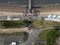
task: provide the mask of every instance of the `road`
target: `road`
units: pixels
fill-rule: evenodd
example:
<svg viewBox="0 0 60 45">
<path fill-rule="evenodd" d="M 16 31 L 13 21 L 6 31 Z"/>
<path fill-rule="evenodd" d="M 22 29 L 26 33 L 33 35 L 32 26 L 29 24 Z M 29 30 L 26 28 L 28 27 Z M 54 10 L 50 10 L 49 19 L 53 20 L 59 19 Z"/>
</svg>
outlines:
<svg viewBox="0 0 60 45">
<path fill-rule="evenodd" d="M 30 34 L 29 32 L 29 37 L 27 41 L 24 43 L 18 44 L 21 45 L 32 45 L 32 42 L 34 42 L 40 33 L 40 32 L 44 30 L 54 28 L 52 27 L 48 27 L 50 28 L 38 29 L 33 29 L 33 30 Z"/>
<path fill-rule="evenodd" d="M 10 16 L 0 16 L 0 20 L 8 20 L 8 17 L 9 17 L 10 20 L 13 20 L 19 18 L 18 20 L 32 20 L 36 19 L 41 20 L 41 16 L 40 15 L 36 16 L 28 15 L 29 16 L 21 15 L 17 15 L 19 16 L 15 15 L 16 16 L 13 15 L 14 16 L 8 15 Z"/>
</svg>

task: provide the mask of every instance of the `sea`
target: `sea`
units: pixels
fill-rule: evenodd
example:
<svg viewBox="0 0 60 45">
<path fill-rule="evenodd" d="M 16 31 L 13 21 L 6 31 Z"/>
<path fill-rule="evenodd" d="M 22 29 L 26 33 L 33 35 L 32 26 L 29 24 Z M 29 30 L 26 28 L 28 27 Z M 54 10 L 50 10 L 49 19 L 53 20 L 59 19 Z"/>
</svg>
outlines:
<svg viewBox="0 0 60 45">
<path fill-rule="evenodd" d="M 46 5 L 59 4 L 60 4 L 60 0 L 32 0 L 32 5 L 35 6 Z M 0 0 L 0 5 L 5 5 L 9 4 L 16 5 L 28 5 L 28 0 Z"/>
</svg>

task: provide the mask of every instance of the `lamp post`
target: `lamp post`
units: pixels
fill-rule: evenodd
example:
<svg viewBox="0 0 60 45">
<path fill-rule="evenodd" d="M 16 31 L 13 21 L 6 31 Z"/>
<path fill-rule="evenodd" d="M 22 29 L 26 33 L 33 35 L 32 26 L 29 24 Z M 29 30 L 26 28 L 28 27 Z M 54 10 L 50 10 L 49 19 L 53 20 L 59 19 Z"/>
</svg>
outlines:
<svg viewBox="0 0 60 45">
<path fill-rule="evenodd" d="M 31 0 L 29 0 L 28 3 L 28 9 L 30 13 L 31 11 Z"/>
<path fill-rule="evenodd" d="M 29 0 L 28 5 L 28 9 L 31 10 L 31 0 Z"/>
</svg>

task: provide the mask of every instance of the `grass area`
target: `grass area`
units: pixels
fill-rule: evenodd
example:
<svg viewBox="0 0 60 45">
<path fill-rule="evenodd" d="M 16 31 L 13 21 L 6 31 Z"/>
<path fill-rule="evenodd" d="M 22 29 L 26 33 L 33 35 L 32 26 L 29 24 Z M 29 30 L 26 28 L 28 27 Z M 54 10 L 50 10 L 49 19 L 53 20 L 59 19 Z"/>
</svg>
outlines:
<svg viewBox="0 0 60 45">
<path fill-rule="evenodd" d="M 38 40 L 46 40 L 46 37 L 49 30 L 45 30 L 41 32 L 38 37 Z"/>
<path fill-rule="evenodd" d="M 34 28 L 41 28 L 50 27 L 54 25 L 54 22 L 50 21 L 46 21 L 40 20 L 34 20 L 32 24 Z"/>
<path fill-rule="evenodd" d="M 54 29 L 51 29 L 47 30 L 43 30 L 39 35 L 37 39 L 40 40 L 46 40 L 48 32 L 51 30 L 55 30 Z"/>
<path fill-rule="evenodd" d="M 54 45 L 56 40 L 60 35 L 60 31 L 59 33 L 60 28 L 56 28 L 51 30 L 50 30 L 47 35 L 46 44 L 47 45 Z"/>
<path fill-rule="evenodd" d="M 32 24 L 32 27 L 35 28 L 43 28 L 56 26 L 60 26 L 60 22 L 47 21 L 41 20 L 34 20 L 31 22 L 30 22 L 26 20 L 21 20 L 19 21 L 0 21 L 0 28 L 20 28 L 28 26 L 30 24 Z"/>
<path fill-rule="evenodd" d="M 30 23 L 26 20 L 21 20 L 19 21 L 0 21 L 0 28 L 20 28 L 28 26 Z"/>
<path fill-rule="evenodd" d="M 38 28 L 42 27 L 43 22 L 39 20 L 33 20 L 32 24 L 34 28 Z"/>
<path fill-rule="evenodd" d="M 53 22 L 49 21 L 44 21 L 43 23 L 43 27 L 51 27 L 55 24 Z"/>
<path fill-rule="evenodd" d="M 3 26 L 6 28 L 13 28 L 20 27 L 18 28 L 24 27 L 28 25 L 29 25 L 28 21 L 24 20 L 25 21 L 4 21 Z"/>
<path fill-rule="evenodd" d="M 39 20 L 33 20 L 32 24 L 33 26 L 33 28 L 41 28 L 52 27 L 56 26 L 57 28 L 57 26 L 60 27 L 60 22 L 49 21 Z"/>
<path fill-rule="evenodd" d="M 37 38 L 37 40 L 46 40 L 47 39 L 47 35 L 50 30 L 53 30 L 51 29 L 47 30 L 43 30 L 39 35 Z M 35 45 L 40 45 L 40 43 L 35 43 Z"/>
<path fill-rule="evenodd" d="M 2 23 L 3 25 L 3 21 L 0 21 L 0 28 L 3 28 Z"/>
<path fill-rule="evenodd" d="M 49 31 L 47 35 L 46 41 L 46 45 L 52 45 L 54 42 L 56 38 L 56 33 L 54 33 L 58 30 L 53 29 Z"/>
<path fill-rule="evenodd" d="M 57 28 L 52 28 L 54 29 L 45 30 L 40 33 L 37 39 L 38 40 L 46 40 L 46 45 L 53 45 L 55 41 L 55 40 L 59 35 L 60 37 L 60 32 L 57 31 L 60 29 L 59 27 L 59 29 Z M 39 45 L 39 44 L 40 43 L 36 44 Z"/>
</svg>

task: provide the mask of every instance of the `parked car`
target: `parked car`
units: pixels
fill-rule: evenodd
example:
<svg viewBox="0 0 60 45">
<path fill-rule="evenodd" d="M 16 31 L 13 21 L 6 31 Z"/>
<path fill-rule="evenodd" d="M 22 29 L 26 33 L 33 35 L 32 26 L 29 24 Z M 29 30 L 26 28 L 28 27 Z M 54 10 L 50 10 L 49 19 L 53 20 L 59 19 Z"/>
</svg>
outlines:
<svg viewBox="0 0 60 45">
<path fill-rule="evenodd" d="M 16 45 L 16 42 L 13 42 L 9 45 Z"/>
</svg>

